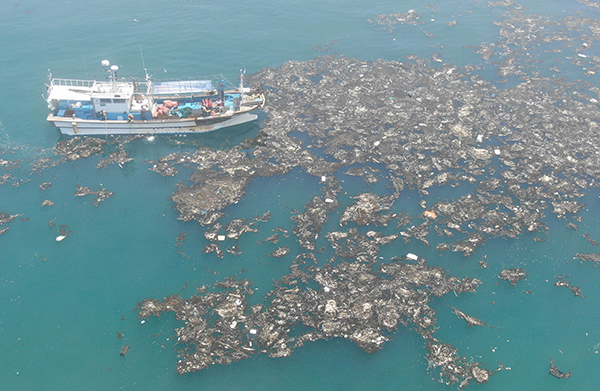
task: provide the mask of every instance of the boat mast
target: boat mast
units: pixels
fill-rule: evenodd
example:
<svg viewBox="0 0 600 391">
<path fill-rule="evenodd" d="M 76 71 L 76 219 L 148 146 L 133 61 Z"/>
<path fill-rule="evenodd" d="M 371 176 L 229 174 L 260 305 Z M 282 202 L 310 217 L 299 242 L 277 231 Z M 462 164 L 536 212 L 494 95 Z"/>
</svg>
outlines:
<svg viewBox="0 0 600 391">
<path fill-rule="evenodd" d="M 240 69 L 240 88 L 239 86 L 240 92 L 240 99 L 242 100 L 244 89 L 244 75 L 246 71 L 245 67 L 244 69 Z"/>
</svg>

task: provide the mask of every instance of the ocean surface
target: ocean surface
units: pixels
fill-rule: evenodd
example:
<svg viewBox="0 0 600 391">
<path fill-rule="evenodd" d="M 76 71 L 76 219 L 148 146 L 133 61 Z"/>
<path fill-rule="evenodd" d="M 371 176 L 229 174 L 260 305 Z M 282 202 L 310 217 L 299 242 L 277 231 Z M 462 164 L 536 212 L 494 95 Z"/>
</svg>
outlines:
<svg viewBox="0 0 600 391">
<path fill-rule="evenodd" d="M 58 164 L 35 174 L 29 171 L 39 158 L 57 159 L 52 147 L 65 138 L 46 121 L 45 85 L 49 68 L 55 78 L 103 78 L 100 62 L 105 59 L 120 66 L 119 76 L 143 76 L 143 69 L 174 79 L 221 73 L 235 79 L 242 67 L 250 74 L 291 61 L 306 61 L 323 54 L 343 55 L 365 60 L 403 61 L 408 54 L 428 58 L 435 54 L 457 66 L 482 65 L 480 76 L 495 84 L 501 77 L 470 47 L 500 39 L 498 20 L 508 8 L 561 21 L 570 16 L 598 18 L 598 9 L 575 1 L 528 1 L 498 5 L 486 1 L 452 0 L 427 5 L 420 1 L 274 1 L 110 0 L 72 1 L 18 0 L 0 3 L 0 158 L 20 164 L 0 166 L 0 175 L 12 175 L 0 189 L 0 212 L 17 215 L 0 239 L 0 390 L 445 390 L 457 387 L 439 383 L 439 369 L 428 367 L 424 340 L 412 329 L 400 327 L 380 351 L 369 355 L 348 340 L 334 339 L 307 343 L 288 358 L 273 359 L 264 354 L 226 366 L 217 366 L 181 376 L 176 373 L 177 351 L 173 330 L 184 325 L 170 314 L 140 322 L 134 309 L 138 301 L 178 293 L 187 298 L 199 287 L 233 275 L 252 280 L 257 291 L 253 301 L 272 288 L 272 281 L 287 273 L 292 257 L 266 257 L 275 245 L 256 245 L 278 226 L 292 230 L 292 210 L 299 210 L 319 192 L 318 179 L 296 168 L 284 177 L 255 178 L 240 202 L 225 209 L 225 222 L 238 217 L 251 218 L 269 211 L 273 218 L 256 233 L 242 235 L 237 244 L 244 252 L 241 256 L 204 254 L 203 228 L 196 222 L 183 222 L 169 197 L 190 173 L 185 168 L 173 178 L 149 170 L 149 161 L 172 152 L 192 151 L 201 145 L 224 150 L 258 134 L 265 114 L 255 123 L 206 135 L 133 140 L 126 148 L 133 162 L 96 169 L 102 155 Z M 468 258 L 461 253 L 435 251 L 436 233 L 430 234 L 433 246 L 399 240 L 381 249 L 385 259 L 414 252 L 457 277 L 476 277 L 484 282 L 475 293 L 433 299 L 440 327 L 435 336 L 458 348 L 460 353 L 493 369 L 502 363 L 506 368 L 493 376 L 488 384 L 469 384 L 469 390 L 592 390 L 600 388 L 600 269 L 573 259 L 575 253 L 597 252 L 580 234 L 600 239 L 599 189 L 588 189 L 577 232 L 565 226 L 569 221 L 548 213 L 543 222 L 550 228 L 544 242 L 535 242 L 528 232 L 515 239 L 490 239 Z M 557 62 L 568 80 L 584 79 L 600 87 L 600 81 L 564 58 L 576 53 L 541 51 L 536 54 L 541 74 Z M 385 26 L 372 22 L 380 14 L 406 13 L 412 9 L 419 13 L 422 24 Z M 405 191 L 393 209 L 415 216 L 422 212 L 416 192 Z M 113 191 L 115 195 L 95 206 L 92 197 L 73 197 L 77 185 Z M 515 288 L 497 278 L 503 268 L 522 267 L 530 275 Z M 453 314 L 449 306 L 455 306 L 496 328 L 470 328 Z M 556 275 L 567 276 L 587 297 L 578 299 L 566 289 L 553 286 Z M 343 189 L 353 194 L 378 188 L 348 177 Z M 551 357 L 560 369 L 574 374 L 566 381 L 547 374 Z M 302 251 L 293 235 L 286 244 L 294 251 Z M 474 189 L 466 186 L 455 189 L 454 199 Z M 65 240 L 57 242 L 61 227 L 70 232 Z M 118 355 L 124 344 L 131 345 L 126 358 Z M 184 244 L 177 246 L 176 236 L 186 232 Z M 488 269 L 479 268 L 479 259 L 488 260 Z M 52 182 L 50 189 L 41 190 L 39 184 Z M 585 53 L 600 56 L 597 46 Z M 54 201 L 54 206 L 41 206 L 44 199 Z M 507 88 L 523 80 L 509 79 Z"/>
</svg>

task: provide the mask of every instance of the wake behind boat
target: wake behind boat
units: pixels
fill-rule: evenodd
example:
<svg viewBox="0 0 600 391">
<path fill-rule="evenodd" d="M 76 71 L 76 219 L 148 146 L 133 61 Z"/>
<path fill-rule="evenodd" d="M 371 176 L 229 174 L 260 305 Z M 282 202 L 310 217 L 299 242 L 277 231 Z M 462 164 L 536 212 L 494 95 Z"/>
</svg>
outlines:
<svg viewBox="0 0 600 391">
<path fill-rule="evenodd" d="M 129 81 L 117 78 L 118 65 L 110 66 L 109 61 L 105 60 L 101 64 L 108 76 L 108 81 L 61 79 L 55 78 L 49 73 L 48 95 L 46 100 L 51 111 L 46 119 L 64 134 L 71 135 L 140 134 L 204 133 L 257 120 L 257 115 L 250 112 L 263 107 L 266 98 L 261 88 L 251 89 L 244 86 L 243 73 L 241 74 L 239 87 L 235 88 L 223 78 L 215 83 L 212 79 L 156 82 L 146 73 L 144 82 L 138 82 L 133 78 Z"/>
</svg>

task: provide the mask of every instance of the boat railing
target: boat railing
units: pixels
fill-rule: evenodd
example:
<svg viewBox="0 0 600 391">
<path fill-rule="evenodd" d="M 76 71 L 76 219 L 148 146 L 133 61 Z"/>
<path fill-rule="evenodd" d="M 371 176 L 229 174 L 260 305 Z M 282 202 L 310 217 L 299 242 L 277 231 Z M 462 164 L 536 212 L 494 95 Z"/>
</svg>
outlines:
<svg viewBox="0 0 600 391">
<path fill-rule="evenodd" d="M 228 78 L 222 74 L 214 74 L 212 75 L 208 75 L 192 76 L 185 78 L 162 78 L 159 80 L 153 80 L 153 82 L 184 82 L 204 80 L 209 80 L 213 83 L 213 87 L 216 87 L 221 80 L 225 81 L 227 85 L 235 87 L 240 83 L 234 83 Z"/>
<path fill-rule="evenodd" d="M 94 85 L 95 81 L 93 80 L 89 80 L 67 79 L 56 79 L 56 78 L 51 80 L 51 84 L 50 87 L 55 86 L 78 87 L 83 87 L 90 88 Z"/>
</svg>

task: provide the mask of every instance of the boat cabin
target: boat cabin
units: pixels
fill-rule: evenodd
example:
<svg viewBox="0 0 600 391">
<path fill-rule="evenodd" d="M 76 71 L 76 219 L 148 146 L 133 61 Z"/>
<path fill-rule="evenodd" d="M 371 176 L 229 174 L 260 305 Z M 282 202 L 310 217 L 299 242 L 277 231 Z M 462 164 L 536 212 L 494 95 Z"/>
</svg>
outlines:
<svg viewBox="0 0 600 391">
<path fill-rule="evenodd" d="M 131 110 L 131 102 L 133 98 L 134 91 L 134 87 L 132 83 L 109 82 L 107 83 L 96 83 L 91 92 L 91 100 L 93 107 L 95 113 L 105 112 L 108 120 L 122 120 L 126 119 L 128 114 Z"/>
</svg>

